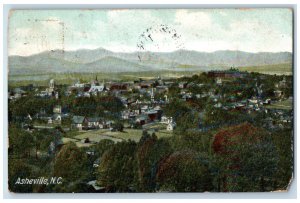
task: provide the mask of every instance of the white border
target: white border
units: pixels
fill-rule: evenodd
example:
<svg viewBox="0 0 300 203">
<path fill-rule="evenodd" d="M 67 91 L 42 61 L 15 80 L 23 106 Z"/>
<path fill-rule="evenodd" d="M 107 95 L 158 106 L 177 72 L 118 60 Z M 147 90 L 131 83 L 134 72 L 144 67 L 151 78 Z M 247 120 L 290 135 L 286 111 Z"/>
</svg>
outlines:
<svg viewBox="0 0 300 203">
<path fill-rule="evenodd" d="M 229 2 L 234 4 L 222 4 L 224 1 L 209 1 L 209 4 L 195 5 L 189 5 L 185 3 L 196 3 L 193 1 L 184 1 L 184 3 L 179 4 L 175 4 L 172 1 L 164 0 L 159 1 L 155 0 L 151 1 L 152 4 L 145 4 L 141 5 L 139 1 L 126 1 L 126 3 L 132 3 L 130 4 L 122 4 L 124 1 L 115 1 L 100 5 L 94 0 L 90 0 L 89 2 L 79 2 L 85 4 L 79 4 L 75 5 L 65 4 L 71 1 L 61 0 L 52 0 L 51 3 L 54 3 L 32 5 L 32 3 L 41 3 L 41 1 L 33 0 L 24 2 L 24 0 L 4 0 L 5 5 L 1 9 L 1 17 L 3 17 L 3 23 L 1 26 L 1 33 L 3 33 L 2 41 L 3 49 L 1 55 L 0 61 L 3 61 L 3 68 L 1 72 L 3 81 L 3 88 L 0 88 L 0 94 L 3 99 L 0 104 L 3 115 L 0 120 L 3 137 L 1 144 L 4 159 L 3 160 L 3 181 L 0 174 L 0 181 L 4 184 L 0 186 L 1 194 L 3 190 L 3 198 L 14 199 L 12 198 L 21 199 L 66 199 L 70 198 L 83 199 L 117 199 L 121 198 L 126 199 L 145 199 L 143 201 L 148 198 L 161 199 L 199 199 L 242 199 L 246 198 L 251 199 L 283 199 L 287 198 L 292 199 L 297 198 L 297 171 L 297 161 L 295 158 L 295 165 L 294 182 L 288 192 L 262 193 L 172 193 L 168 194 L 164 193 L 139 193 L 103 194 L 16 194 L 10 193 L 7 189 L 7 145 L 7 89 L 7 18 L 9 9 L 13 8 L 18 9 L 61 9 L 66 8 L 71 9 L 86 8 L 90 8 L 94 9 L 99 8 L 209 8 L 252 7 L 294 7 L 295 27 L 296 28 L 299 22 L 297 19 L 297 8 L 296 1 L 289 1 L 295 5 L 291 5 L 283 4 L 289 2 L 285 1 L 275 3 L 271 1 L 252 1 L 255 5 L 248 2 L 242 2 L 234 0 Z M 298 56 L 296 42 L 297 44 L 297 33 L 295 28 L 294 33 L 294 62 L 295 66 L 294 71 L 295 78 L 294 83 L 295 90 L 294 93 L 295 101 L 297 101 L 297 92 L 296 92 L 298 85 L 296 78 L 297 74 L 296 68 L 297 56 Z M 299 157 L 297 147 L 297 128 L 296 115 L 298 115 L 298 111 L 296 102 L 294 103 L 295 115 L 295 157 Z M 170 5 L 156 3 L 173 3 Z M 8 3 L 17 3 L 13 4 L 8 5 Z"/>
</svg>

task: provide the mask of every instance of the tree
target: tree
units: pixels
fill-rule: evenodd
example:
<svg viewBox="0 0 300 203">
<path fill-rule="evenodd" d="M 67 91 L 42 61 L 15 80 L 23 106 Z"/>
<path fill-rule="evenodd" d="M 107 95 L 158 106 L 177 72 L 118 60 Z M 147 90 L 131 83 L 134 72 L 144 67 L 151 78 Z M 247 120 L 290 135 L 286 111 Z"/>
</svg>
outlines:
<svg viewBox="0 0 300 203">
<path fill-rule="evenodd" d="M 294 166 L 293 145 L 293 138 L 294 138 L 292 130 L 288 129 L 285 129 L 272 133 L 272 140 L 276 147 L 277 153 L 278 151 L 279 160 L 278 167 L 274 175 L 276 178 L 274 184 L 278 189 L 285 190 L 287 189 L 290 183 L 293 176 Z"/>
<path fill-rule="evenodd" d="M 255 127 L 248 123 L 245 123 L 240 125 L 227 128 L 218 132 L 215 136 L 213 144 L 213 149 L 216 154 L 217 164 L 221 172 L 217 178 L 221 181 L 220 186 L 220 190 L 225 191 L 237 191 L 241 192 L 246 191 L 263 191 L 272 190 L 272 181 L 274 178 L 274 174 L 277 169 L 278 161 L 278 155 L 269 133 L 262 129 Z"/>
<path fill-rule="evenodd" d="M 88 161 L 86 153 L 84 151 L 77 147 L 75 143 L 71 142 L 69 142 L 61 148 L 61 149 L 56 155 L 54 161 L 53 175 L 57 177 L 62 177 L 63 179 L 63 187 L 67 187 L 67 184 L 75 183 L 79 183 L 87 178 L 89 174 Z"/>
<path fill-rule="evenodd" d="M 103 154 L 101 158 L 101 162 L 98 168 L 98 172 L 97 181 L 98 185 L 105 187 L 106 191 L 113 192 L 117 191 L 118 192 L 125 192 L 134 191 L 136 188 L 136 158 L 135 160 L 136 143 L 132 141 L 123 142 L 117 143 Z"/>
<path fill-rule="evenodd" d="M 31 148 L 34 146 L 34 138 L 31 133 L 21 129 L 17 128 L 16 126 L 10 125 L 9 128 L 9 150 L 10 154 L 19 157 L 29 157 L 30 155 Z"/>
<path fill-rule="evenodd" d="M 166 116 L 173 117 L 173 118 L 176 123 L 178 119 L 184 114 L 190 111 L 190 109 L 181 101 L 177 99 L 173 99 L 169 104 L 168 103 L 164 109 L 164 114 L 165 112 Z"/>
<path fill-rule="evenodd" d="M 8 162 L 8 183 L 9 189 L 11 192 L 28 193 L 32 192 L 32 189 L 33 185 L 27 184 L 18 184 L 17 182 L 27 178 L 29 179 L 32 178 L 36 178 L 33 174 L 33 169 L 30 165 L 25 162 L 28 160 L 22 159 L 13 159 L 11 156 Z"/>
<path fill-rule="evenodd" d="M 175 192 L 197 192 L 212 191 L 212 178 L 210 174 L 209 167 L 207 163 L 207 159 L 199 153 L 195 151 L 189 150 L 175 152 L 169 156 L 166 157 L 160 162 L 157 174 L 157 181 L 161 190 L 163 191 L 165 190 Z"/>
<path fill-rule="evenodd" d="M 96 150 L 95 151 L 95 152 L 98 157 L 101 157 L 105 151 L 109 150 L 114 144 L 115 143 L 111 140 L 105 139 L 101 140 L 100 141 L 100 142 L 93 146 L 91 147 Z"/>
<path fill-rule="evenodd" d="M 114 125 L 113 123 L 113 128 L 114 128 L 118 131 L 123 132 L 124 127 L 122 123 L 118 122 L 117 121 Z"/>
<path fill-rule="evenodd" d="M 156 187 L 156 174 L 158 166 L 159 161 L 164 157 L 170 154 L 172 149 L 167 141 L 163 139 L 157 139 L 157 136 L 153 133 L 151 137 L 148 133 L 143 133 L 143 135 L 140 140 L 138 144 L 137 153 L 138 175 L 139 187 L 139 191 L 144 192 L 151 192 L 155 191 Z"/>
</svg>

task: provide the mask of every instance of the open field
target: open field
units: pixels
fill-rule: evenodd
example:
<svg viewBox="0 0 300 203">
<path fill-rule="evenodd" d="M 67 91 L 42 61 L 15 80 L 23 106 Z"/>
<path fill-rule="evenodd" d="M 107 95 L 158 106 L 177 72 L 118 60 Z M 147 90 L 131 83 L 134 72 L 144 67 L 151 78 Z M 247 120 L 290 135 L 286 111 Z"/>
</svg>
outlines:
<svg viewBox="0 0 300 203">
<path fill-rule="evenodd" d="M 266 65 L 258 66 L 242 67 L 238 67 L 239 70 L 242 71 L 257 72 L 265 74 L 272 74 L 284 75 L 282 74 L 288 75 L 292 75 L 293 71 L 293 68 L 292 63 L 284 63 L 282 64 Z"/>
<path fill-rule="evenodd" d="M 176 71 L 172 70 L 168 71 L 165 70 L 157 71 L 127 72 L 103 72 L 87 73 L 83 72 L 79 73 L 40 73 L 34 74 L 12 75 L 8 75 L 9 86 L 21 86 L 30 84 L 43 85 L 47 85 L 50 79 L 55 78 L 56 84 L 71 84 L 79 79 L 83 82 L 89 82 L 97 76 L 99 81 L 105 80 L 104 81 L 110 80 L 111 81 L 131 81 L 136 80 L 140 78 L 147 79 L 145 80 L 156 78 L 159 76 L 163 78 L 176 78 L 184 76 L 189 76 L 202 73 L 203 71 L 207 71 L 208 69 L 203 70 L 199 68 L 199 70 L 191 69 L 185 66 L 186 70 L 182 71 Z M 282 63 L 284 64 L 264 65 L 260 66 L 236 67 L 241 71 L 257 72 L 265 74 L 291 75 L 293 71 L 291 63 Z M 230 68 L 221 65 L 219 66 L 211 66 L 210 69 L 215 70 L 219 69 L 224 70 Z"/>
<path fill-rule="evenodd" d="M 119 142 L 128 140 L 132 140 L 136 142 L 138 142 L 140 139 L 142 135 L 142 129 L 124 129 L 123 133 L 118 131 L 114 132 L 113 132 L 107 129 L 100 129 L 98 130 L 82 131 L 76 135 L 72 138 L 64 137 L 63 140 L 64 143 L 71 142 L 75 142 L 77 146 L 82 147 L 86 146 L 86 147 L 99 142 L 102 140 L 107 139 L 111 140 L 115 142 Z M 159 130 L 161 131 L 155 132 L 155 133 L 158 138 L 169 137 L 173 135 L 171 131 L 163 130 Z M 89 137 L 90 143 L 83 143 L 80 141 Z"/>
<path fill-rule="evenodd" d="M 55 73 L 45 74 L 23 75 L 9 75 L 8 80 L 10 86 L 21 86 L 30 84 L 43 85 L 48 85 L 50 79 L 54 78 L 57 85 L 58 84 L 72 84 L 79 79 L 82 82 L 89 82 L 97 77 L 98 81 L 129 81 L 138 80 L 139 78 L 146 79 L 146 80 L 156 78 L 159 76 L 163 78 L 176 78 L 184 76 L 189 76 L 203 72 L 201 71 L 190 71 L 155 71 L 133 72 L 121 72 L 109 73 L 105 72 L 85 73 L 84 72 L 80 73 Z"/>
<path fill-rule="evenodd" d="M 294 99 L 290 98 L 273 104 L 267 106 L 267 108 L 272 109 L 276 109 L 291 110 L 293 107 L 293 100 Z"/>
</svg>

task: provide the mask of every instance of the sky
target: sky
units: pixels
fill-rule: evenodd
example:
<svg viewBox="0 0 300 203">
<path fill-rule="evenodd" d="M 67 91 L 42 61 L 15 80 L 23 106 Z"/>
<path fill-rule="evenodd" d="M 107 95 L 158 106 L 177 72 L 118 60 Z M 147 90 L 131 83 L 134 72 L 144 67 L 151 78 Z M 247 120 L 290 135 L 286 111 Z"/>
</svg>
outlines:
<svg viewBox="0 0 300 203">
<path fill-rule="evenodd" d="M 174 51 L 178 49 L 183 49 L 207 52 L 211 52 L 219 50 L 237 50 L 249 52 L 280 52 L 285 51 L 292 52 L 293 35 L 292 10 L 285 8 L 272 8 L 266 9 L 259 8 L 255 9 L 136 9 L 70 10 L 17 10 L 11 11 L 9 17 L 8 54 L 26 56 L 57 49 L 70 50 L 104 48 L 116 52 L 152 51 L 163 52 Z M 161 30 L 161 25 L 167 26 L 179 36 L 176 40 Z M 141 38 L 148 28 L 152 28 L 151 38 Z M 143 43 L 143 50 L 136 45 Z"/>
</svg>

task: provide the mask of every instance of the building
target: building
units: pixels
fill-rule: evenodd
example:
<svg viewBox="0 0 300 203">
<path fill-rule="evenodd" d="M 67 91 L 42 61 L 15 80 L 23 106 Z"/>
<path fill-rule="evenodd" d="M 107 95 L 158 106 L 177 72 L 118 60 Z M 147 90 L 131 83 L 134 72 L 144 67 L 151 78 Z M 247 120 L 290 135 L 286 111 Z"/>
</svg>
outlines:
<svg viewBox="0 0 300 203">
<path fill-rule="evenodd" d="M 188 83 L 186 82 L 180 82 L 178 86 L 178 87 L 182 89 L 187 88 Z"/>
<path fill-rule="evenodd" d="M 91 86 L 89 90 L 87 91 L 90 93 L 95 93 L 93 94 L 97 93 L 102 92 L 106 89 L 105 88 L 104 80 L 102 84 L 99 83 L 97 79 L 97 75 L 96 78 L 96 79 L 92 81 L 91 82 Z"/>
<path fill-rule="evenodd" d="M 155 110 L 148 110 L 150 111 L 146 111 L 145 113 L 148 117 L 150 120 L 150 121 L 154 121 L 154 120 L 158 119 L 158 112 Z"/>
<path fill-rule="evenodd" d="M 56 113 L 54 115 L 53 113 L 52 120 L 53 124 L 59 124 L 60 126 L 62 119 L 61 114 L 59 113 L 60 114 Z"/>
<path fill-rule="evenodd" d="M 84 127 L 87 127 L 89 129 L 94 129 L 99 128 L 100 118 L 98 117 L 87 117 L 86 119 L 85 117 L 84 123 Z"/>
<path fill-rule="evenodd" d="M 215 78 L 243 78 L 245 77 L 247 73 L 243 72 L 241 72 L 238 70 L 232 68 L 229 70 L 221 71 L 215 70 L 217 71 L 209 71 L 208 73 L 208 77 Z"/>
<path fill-rule="evenodd" d="M 136 123 L 142 125 L 146 124 L 147 120 L 148 120 L 146 116 L 144 115 L 140 115 L 142 116 L 138 116 L 136 119 Z"/>
<path fill-rule="evenodd" d="M 216 81 L 217 86 L 218 85 L 222 85 L 222 79 L 221 78 L 217 78 Z"/>
<path fill-rule="evenodd" d="M 77 128 L 78 130 L 82 130 L 85 117 L 83 116 L 73 116 L 72 121 L 71 129 L 72 128 Z"/>
<path fill-rule="evenodd" d="M 61 114 L 62 110 L 62 107 L 59 105 L 57 105 L 53 107 L 53 113 L 60 114 Z"/>
<path fill-rule="evenodd" d="M 128 86 L 126 83 L 112 83 L 109 88 L 110 91 L 119 90 L 127 90 Z"/>
<path fill-rule="evenodd" d="M 175 129 L 176 125 L 176 123 L 174 122 L 172 117 L 171 116 L 168 120 L 167 125 L 167 130 L 169 131 L 173 131 Z"/>
<path fill-rule="evenodd" d="M 176 125 L 175 123 L 168 123 L 167 126 L 167 130 L 169 131 L 173 131 L 175 129 Z"/>
</svg>

